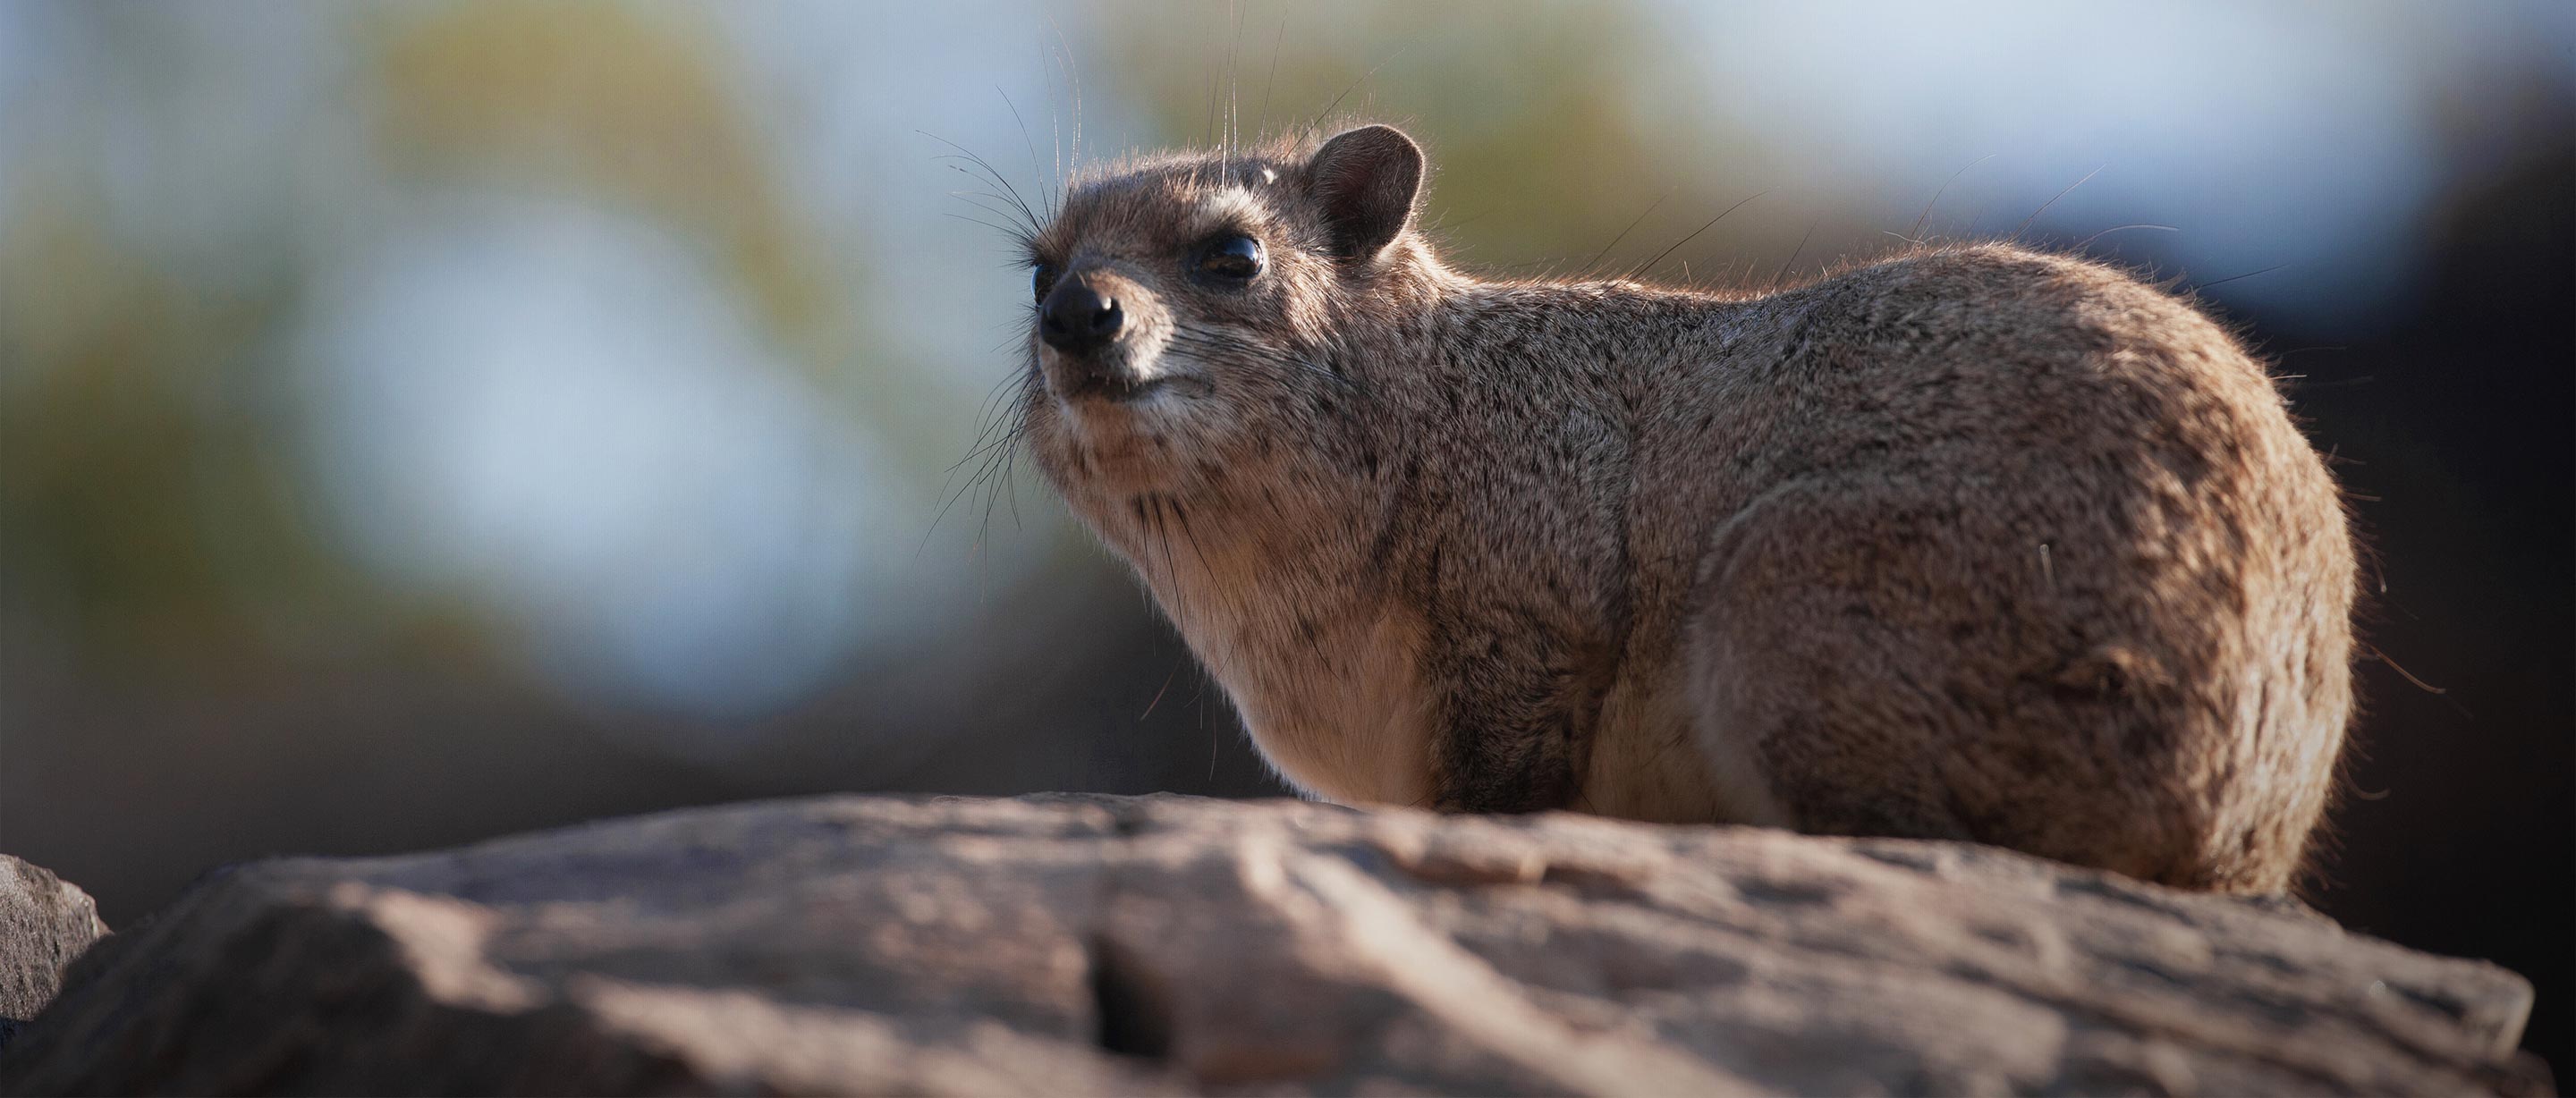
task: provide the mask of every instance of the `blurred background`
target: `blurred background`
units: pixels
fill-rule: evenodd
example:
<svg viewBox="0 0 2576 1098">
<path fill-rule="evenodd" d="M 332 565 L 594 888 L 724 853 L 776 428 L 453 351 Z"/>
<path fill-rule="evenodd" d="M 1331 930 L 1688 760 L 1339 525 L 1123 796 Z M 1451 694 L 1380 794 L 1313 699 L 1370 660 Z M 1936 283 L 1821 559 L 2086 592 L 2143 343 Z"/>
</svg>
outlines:
<svg viewBox="0 0 2576 1098">
<path fill-rule="evenodd" d="M 2372 554 L 2364 719 L 2317 904 L 2355 928 L 2428 950 L 2496 959 L 2540 985 L 2529 1044 L 2570 1070 L 2576 999 L 2576 707 L 2576 448 L 2576 7 L 2561 3 L 2274 5 L 1302 4 L 112 4 L 0 3 L 0 848 L 63 873 L 123 927 L 213 865 L 267 854 L 406 851 L 585 818 L 741 798 L 847 790 L 1276 793 L 1222 700 L 1120 570 L 1075 529 L 1028 469 L 978 481 L 979 404 L 1015 371 L 1027 282 L 960 147 L 1039 203 L 1069 161 L 1301 124 L 1329 108 L 1407 125 L 1434 155 L 1429 214 L 1464 261 L 1491 271 L 1648 264 L 1661 279 L 1764 286 L 1924 238 L 2011 236 L 2103 257 L 2194 288 L 2290 376 L 2296 409 L 2351 489 Z"/>
</svg>

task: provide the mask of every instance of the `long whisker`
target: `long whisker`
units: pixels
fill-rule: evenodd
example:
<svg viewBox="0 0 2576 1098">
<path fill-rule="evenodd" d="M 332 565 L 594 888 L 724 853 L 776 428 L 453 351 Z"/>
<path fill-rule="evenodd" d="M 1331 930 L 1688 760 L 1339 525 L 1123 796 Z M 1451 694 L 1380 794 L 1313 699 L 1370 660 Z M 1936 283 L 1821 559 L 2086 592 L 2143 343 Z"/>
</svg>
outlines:
<svg viewBox="0 0 2576 1098">
<path fill-rule="evenodd" d="M 1154 537 L 1162 552 L 1166 579 L 1172 589 L 1175 609 L 1175 621 L 1187 634 L 1189 617 L 1184 585 L 1179 579 L 1170 546 L 1169 534 L 1164 517 L 1163 498 L 1157 494 L 1146 497 L 1152 502 L 1152 529 Z"/>
<path fill-rule="evenodd" d="M 2105 169 L 2107 164 L 2094 170 L 2059 192 L 2037 209 L 2008 235 L 2016 238 L 2041 216 L 2047 209 Z"/>
<path fill-rule="evenodd" d="M 965 455 L 947 468 L 941 490 L 946 498 L 916 549 L 916 560 L 949 512 L 980 485 L 988 490 L 984 523 L 976 538 L 980 546 L 989 527 L 994 491 L 1007 483 L 1028 428 L 1024 415 L 1014 414 L 1014 404 L 1024 405 L 1037 381 L 1034 372 L 1023 368 L 1000 380 L 979 405 L 977 439 Z M 973 462 L 977 467 L 962 485 L 955 485 L 957 471 Z"/>
<path fill-rule="evenodd" d="M 978 209 L 1008 221 L 1016 220 L 1009 210 L 986 203 L 982 198 L 991 197 L 988 192 L 949 192 L 949 195 Z M 1021 240 L 1033 239 L 1034 234 L 1026 224 L 1016 224 L 1003 230 L 1010 235 Z"/>
<path fill-rule="evenodd" d="M 1735 203 L 1639 267 L 1631 269 L 1625 277 L 1633 278 L 1651 271 L 1671 254 L 1705 232 L 1727 216 L 1751 201 L 1767 194 L 1769 190 L 1765 189 Z"/>
<path fill-rule="evenodd" d="M 1008 185 L 986 164 L 978 160 L 952 153 L 935 155 L 932 160 L 962 174 L 991 189 L 992 197 L 1016 207 L 1024 216 L 1031 216 L 1027 205 L 1004 193 Z"/>
<path fill-rule="evenodd" d="M 1786 277 L 1818 224 L 1812 220 L 1800 240 L 1771 281 L 1772 288 L 1776 289 Z"/>
<path fill-rule="evenodd" d="M 1324 120 L 1330 117 L 1340 103 L 1383 68 L 1401 56 L 1412 44 L 1408 42 L 1399 46 L 1386 58 L 1371 68 L 1342 91 L 1308 122 L 1306 128 L 1310 131 L 1318 129 Z"/>
<path fill-rule="evenodd" d="M 1920 245 L 1920 232 L 1940 198 L 1944 195 L 1949 187 L 1970 170 L 1992 159 L 1994 154 L 1988 154 L 1957 171 L 1938 188 L 1903 238 Z"/>
<path fill-rule="evenodd" d="M 2096 233 L 2075 245 L 2074 250 L 2081 252 L 2102 237 L 2117 232 L 2135 230 L 2152 230 L 2170 232 L 2180 232 L 2179 227 L 2146 223 L 2137 223 L 2110 227 Z"/>
<path fill-rule="evenodd" d="M 1003 191 L 949 192 L 953 194 L 971 194 L 990 197 L 1010 207 L 1018 220 L 1024 223 L 1033 235 L 1040 228 L 1035 213 L 1014 195 Z M 983 175 L 958 163 L 948 163 L 943 166 L 973 179 L 979 184 L 999 183 L 1004 189 L 1009 185 L 991 176 L 988 168 Z M 943 156 L 933 159 L 946 160 L 960 159 L 952 156 Z M 999 210 L 993 211 L 1007 217 L 1012 215 Z"/>
<path fill-rule="evenodd" d="M 1204 572 L 1213 578 L 1215 570 L 1198 543 L 1184 507 L 1177 497 L 1169 497 L 1167 501 L 1174 525 L 1180 529 L 1185 539 L 1190 545 Z"/>
<path fill-rule="evenodd" d="M 979 218 L 948 211 L 942 211 L 943 215 L 983 226 L 1014 239 L 1025 239 L 1024 234 L 1019 230 Z"/>
<path fill-rule="evenodd" d="M 2205 282 L 2199 283 L 2193 287 L 2195 291 L 2284 269 L 2293 265 L 2289 263 L 2281 263 L 2240 274 Z"/>
<path fill-rule="evenodd" d="M 1256 141 L 1266 132 L 1267 111 L 1275 81 L 1281 45 L 1288 16 L 1284 10 L 1279 26 L 1274 35 L 1274 46 L 1261 104 L 1256 119 Z"/>
<path fill-rule="evenodd" d="M 1038 186 L 1043 186 L 1045 176 L 1039 165 L 1033 141 L 1025 122 L 1006 92 L 997 85 L 995 90 L 1003 99 L 1006 106 L 1023 136 L 1031 166 L 1033 180 Z"/>
<path fill-rule="evenodd" d="M 969 478 L 966 484 L 950 494 L 925 533 L 921 542 L 916 548 L 915 560 L 924 551 L 939 525 L 958 502 L 966 496 L 983 479 L 984 473 L 980 470 L 975 476 Z M 1005 436 L 1006 441 L 1017 442 L 1020 436 L 1018 430 Z M 943 483 L 943 492 L 947 486 Z"/>
<path fill-rule="evenodd" d="M 1583 268 L 1588 271 L 1595 271 L 1606 257 L 1631 232 L 1658 208 L 1672 193 L 1668 191 L 1660 196 L 1617 234 Z"/>
<path fill-rule="evenodd" d="M 1029 218 L 1034 227 L 1039 222 L 1033 208 L 1009 181 L 985 159 L 957 143 L 922 130 L 914 131 L 948 146 L 965 158 L 985 170 L 1012 200 Z"/>
</svg>

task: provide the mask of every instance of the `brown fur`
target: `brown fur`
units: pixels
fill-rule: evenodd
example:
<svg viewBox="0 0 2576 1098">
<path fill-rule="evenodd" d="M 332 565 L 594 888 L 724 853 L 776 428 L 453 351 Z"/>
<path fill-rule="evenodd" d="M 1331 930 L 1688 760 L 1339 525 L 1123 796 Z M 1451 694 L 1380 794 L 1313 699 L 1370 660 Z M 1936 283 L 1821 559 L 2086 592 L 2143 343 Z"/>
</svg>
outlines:
<svg viewBox="0 0 2576 1098">
<path fill-rule="evenodd" d="M 1128 326 L 1103 356 L 1124 378 L 1174 380 L 1133 404 L 1066 394 L 1073 363 L 1032 335 L 1022 425 L 1045 473 L 1088 525 L 1129 561 L 1237 704 L 1264 756 L 1297 787 L 1332 800 L 1503 812 L 1570 807 L 1647 820 L 1754 822 L 1822 832 L 1974 839 L 2191 888 L 2273 892 L 2287 884 L 2324 806 L 2348 714 L 2353 549 L 2333 483 L 2261 370 L 2225 332 L 2187 304 L 2102 265 L 1995 244 L 1920 250 L 1781 293 L 1732 296 L 1623 281 L 1490 281 L 1449 269 L 1413 225 L 1423 166 L 1410 139 L 1372 126 L 1324 145 L 1148 158 L 1082 181 L 1032 244 L 1033 257 L 1120 300 Z M 1269 267 L 1238 291 L 1198 286 L 1181 267 L 1196 244 L 1226 232 L 1262 240 Z"/>
</svg>

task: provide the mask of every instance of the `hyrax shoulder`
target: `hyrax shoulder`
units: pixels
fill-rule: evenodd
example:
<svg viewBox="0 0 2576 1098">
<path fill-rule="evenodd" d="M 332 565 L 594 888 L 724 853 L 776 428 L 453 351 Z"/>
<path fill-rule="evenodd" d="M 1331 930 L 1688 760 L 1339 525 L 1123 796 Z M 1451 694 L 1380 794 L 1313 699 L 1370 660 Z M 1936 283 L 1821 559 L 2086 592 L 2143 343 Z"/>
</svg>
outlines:
<svg viewBox="0 0 2576 1098">
<path fill-rule="evenodd" d="M 1129 562 L 1235 701 L 1264 757 L 1301 790 L 1337 800 L 1507 811 L 1568 807 L 1646 819 L 1765 822 L 1824 832 L 1974 839 L 2189 887 L 2268 891 L 2285 885 L 2323 808 L 2348 711 L 2352 548 L 2334 486 L 2257 364 L 2194 307 L 2104 266 L 1997 245 L 1921 251 L 1772 295 L 1727 296 L 1623 282 L 1496 282 L 1451 270 L 1413 226 L 1424 161 L 1402 133 L 1368 126 L 1321 143 L 1142 160 L 1083 182 L 1030 244 L 1036 286 L 1022 424 L 1044 471 L 1084 521 Z"/>
</svg>

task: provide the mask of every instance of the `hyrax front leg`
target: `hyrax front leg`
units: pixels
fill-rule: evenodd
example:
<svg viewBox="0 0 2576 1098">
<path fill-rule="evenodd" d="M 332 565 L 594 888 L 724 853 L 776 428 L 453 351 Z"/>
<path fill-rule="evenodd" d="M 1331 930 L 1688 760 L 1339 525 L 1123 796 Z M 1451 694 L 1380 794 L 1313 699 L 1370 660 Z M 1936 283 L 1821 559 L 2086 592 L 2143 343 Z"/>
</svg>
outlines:
<svg viewBox="0 0 2576 1098">
<path fill-rule="evenodd" d="M 1435 751 L 1434 806 L 1443 811 L 1513 813 L 1575 807 L 1607 668 L 1594 653 L 1565 642 L 1560 635 L 1526 623 L 1521 632 L 1470 631 L 1464 651 L 1455 653 L 1434 671 L 1448 683 Z"/>
</svg>

